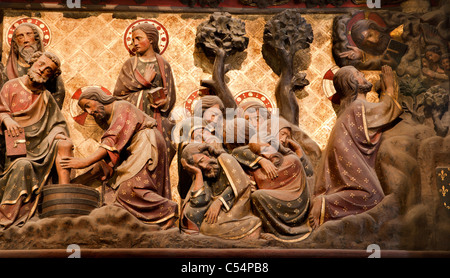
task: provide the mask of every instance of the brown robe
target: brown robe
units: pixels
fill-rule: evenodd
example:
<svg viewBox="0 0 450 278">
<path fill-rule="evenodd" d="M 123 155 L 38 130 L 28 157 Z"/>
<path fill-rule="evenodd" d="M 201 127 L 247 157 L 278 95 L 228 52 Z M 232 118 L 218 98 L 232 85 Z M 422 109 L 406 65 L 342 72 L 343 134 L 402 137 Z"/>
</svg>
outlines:
<svg viewBox="0 0 450 278">
<path fill-rule="evenodd" d="M 110 159 L 114 166 L 115 172 L 109 183 L 115 191 L 116 202 L 145 223 L 161 223 L 177 215 L 177 203 L 171 200 L 171 191 L 169 171 L 169 163 L 166 151 L 166 143 L 161 133 L 155 128 L 150 128 L 155 121 L 127 101 L 115 101 L 113 108 L 113 112 L 108 122 L 109 127 L 102 137 L 100 146 L 107 150 Z"/>
<path fill-rule="evenodd" d="M 35 94 L 25 87 L 21 79 L 17 78 L 9 81 L 5 84 L 0 94 L 0 126 L 7 117 L 13 118 L 20 126 L 24 127 L 25 132 L 27 153 L 25 157 L 21 157 L 13 160 L 6 156 L 6 170 L 0 174 L 0 226 L 6 228 L 14 224 L 20 225 L 32 217 L 36 209 L 40 196 L 43 187 L 51 177 L 51 172 L 57 153 L 57 145 L 59 140 L 55 139 L 55 135 L 62 134 L 68 137 L 69 133 L 65 120 L 55 100 L 48 90 L 40 94 Z"/>
<path fill-rule="evenodd" d="M 139 65 L 142 63 L 137 55 L 130 58 L 124 63 L 115 86 L 114 95 L 133 104 L 141 110 L 158 121 L 158 128 L 162 133 L 166 142 L 170 161 L 175 154 L 176 150 L 175 145 L 171 144 L 171 131 L 175 124 L 169 119 L 170 114 L 176 102 L 176 91 L 175 84 L 170 64 L 160 55 L 156 53 L 156 63 L 155 70 L 157 74 L 152 83 L 148 83 L 143 77 L 143 72 L 139 70 Z M 147 93 L 151 88 L 162 87 L 167 90 L 167 96 L 168 100 L 165 106 L 160 108 L 151 108 L 150 101 L 147 96 Z"/>
<path fill-rule="evenodd" d="M 306 183 L 306 175 L 304 171 L 302 163 L 296 154 L 293 153 L 283 156 L 283 162 L 277 167 L 278 171 L 278 177 L 272 180 L 268 178 L 266 172 L 260 167 L 251 172 L 256 184 L 257 190 L 251 194 L 251 197 L 255 214 L 260 217 L 265 231 L 271 233 L 277 240 L 289 242 L 300 241 L 307 238 L 311 232 L 311 229 L 306 222 L 309 210 L 309 192 Z"/>
<path fill-rule="evenodd" d="M 228 239 L 240 239 L 251 234 L 261 226 L 261 220 L 252 213 L 250 199 L 251 184 L 250 180 L 243 170 L 239 163 L 229 154 L 223 153 L 218 158 L 221 170 L 216 181 L 204 181 L 204 186 L 198 191 L 189 191 L 182 208 L 180 224 L 180 228 L 187 233 L 193 233 L 193 230 L 189 230 L 188 226 L 196 227 L 196 230 L 205 235 L 218 237 Z M 217 218 L 217 222 L 212 224 L 206 223 L 203 219 L 205 213 L 211 204 L 216 199 L 222 200 L 223 206 Z M 193 225 L 188 225 L 189 221 Z"/>
<path fill-rule="evenodd" d="M 356 99 L 339 116 L 331 133 L 318 168 L 314 195 L 320 202 L 321 212 L 318 220 L 320 224 L 326 221 L 341 218 L 348 215 L 352 215 L 364 212 L 378 204 L 385 197 L 379 180 L 375 171 L 375 159 L 381 140 L 382 129 L 394 121 L 402 112 L 401 106 L 391 96 L 385 95 L 381 97 L 379 104 Z"/>
</svg>

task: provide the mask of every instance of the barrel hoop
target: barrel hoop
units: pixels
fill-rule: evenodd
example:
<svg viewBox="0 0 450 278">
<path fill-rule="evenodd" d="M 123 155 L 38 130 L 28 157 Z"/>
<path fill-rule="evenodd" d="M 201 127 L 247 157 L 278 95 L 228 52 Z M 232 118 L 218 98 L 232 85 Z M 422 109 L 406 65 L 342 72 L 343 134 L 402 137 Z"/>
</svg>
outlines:
<svg viewBox="0 0 450 278">
<path fill-rule="evenodd" d="M 53 210 L 48 212 L 42 213 L 41 216 L 43 218 L 49 217 L 57 215 L 70 214 L 83 215 L 87 215 L 92 211 L 87 210 L 77 209 L 56 209 L 58 210 Z"/>
<path fill-rule="evenodd" d="M 99 207 L 99 203 L 95 201 L 86 199 L 81 199 L 70 198 L 66 199 L 57 199 L 45 201 L 42 204 L 42 208 L 46 208 L 54 205 L 69 204 L 80 204 L 92 206 L 95 208 Z"/>
<path fill-rule="evenodd" d="M 67 193 L 76 193 L 89 195 L 94 197 L 99 198 L 100 197 L 100 193 L 97 191 L 95 191 L 83 188 L 77 188 L 63 187 L 61 188 L 44 188 L 43 192 L 45 196 L 46 195 L 48 194 Z"/>
</svg>

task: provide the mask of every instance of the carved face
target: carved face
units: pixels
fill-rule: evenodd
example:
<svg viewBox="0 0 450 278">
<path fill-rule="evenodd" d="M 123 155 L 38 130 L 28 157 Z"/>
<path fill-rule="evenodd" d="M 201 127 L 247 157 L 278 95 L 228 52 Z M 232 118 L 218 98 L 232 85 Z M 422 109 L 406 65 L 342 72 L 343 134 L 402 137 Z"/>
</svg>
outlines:
<svg viewBox="0 0 450 278">
<path fill-rule="evenodd" d="M 219 105 L 217 104 L 209 108 L 204 112 L 203 117 L 206 121 L 208 123 L 215 127 L 219 121 L 223 118 L 222 112 L 219 108 Z"/>
<path fill-rule="evenodd" d="M 389 34 L 384 33 L 380 32 L 377 30 L 371 28 L 367 30 L 362 32 L 364 39 L 362 43 L 363 49 L 368 52 L 376 55 L 380 55 L 384 53 L 384 52 L 388 46 L 390 39 L 390 38 Z"/>
<path fill-rule="evenodd" d="M 152 41 L 150 41 L 147 35 L 141 30 L 136 30 L 132 32 L 132 41 L 137 54 L 142 55 L 152 48 Z"/>
<path fill-rule="evenodd" d="M 442 58 L 441 64 L 442 68 L 446 71 L 449 71 L 450 69 L 450 58 L 444 58 L 443 60 Z"/>
<path fill-rule="evenodd" d="M 39 83 L 41 84 L 44 83 L 51 78 L 52 78 L 57 68 L 57 66 L 50 58 L 45 55 L 41 55 L 41 57 L 35 62 L 33 64 L 29 70 L 28 75 L 32 82 Z"/>
<path fill-rule="evenodd" d="M 216 158 L 211 156 L 209 156 L 203 153 L 198 153 L 200 154 L 194 154 L 193 157 L 194 165 L 201 169 L 203 173 L 204 176 L 208 178 L 215 178 L 217 177 L 219 173 L 220 167 Z"/>
<path fill-rule="evenodd" d="M 15 32 L 15 42 L 17 43 L 18 51 L 19 56 L 21 57 L 28 63 L 31 57 L 37 50 L 38 46 L 37 47 L 37 42 L 35 38 L 35 34 L 32 28 L 28 26 L 24 25 L 18 27 Z"/>
<path fill-rule="evenodd" d="M 291 130 L 288 128 L 281 128 L 278 134 L 278 139 L 281 144 L 285 147 L 287 147 L 287 139 L 291 138 Z"/>
<path fill-rule="evenodd" d="M 435 63 L 439 62 L 440 58 L 440 55 L 439 54 L 432 51 L 428 51 L 427 50 L 426 55 L 427 60 L 433 63 Z"/>
<path fill-rule="evenodd" d="M 105 108 L 103 104 L 95 100 L 87 99 L 82 99 L 79 101 L 79 105 L 84 111 L 93 116 L 97 124 L 101 127 L 105 129 L 107 125 L 107 118 L 108 116 L 105 110 Z"/>
<path fill-rule="evenodd" d="M 368 81 L 366 79 L 363 73 L 356 69 L 355 69 L 353 73 L 354 77 L 357 82 L 358 86 L 358 92 L 365 93 L 370 92 L 370 91 L 372 88 L 372 84 Z"/>
</svg>

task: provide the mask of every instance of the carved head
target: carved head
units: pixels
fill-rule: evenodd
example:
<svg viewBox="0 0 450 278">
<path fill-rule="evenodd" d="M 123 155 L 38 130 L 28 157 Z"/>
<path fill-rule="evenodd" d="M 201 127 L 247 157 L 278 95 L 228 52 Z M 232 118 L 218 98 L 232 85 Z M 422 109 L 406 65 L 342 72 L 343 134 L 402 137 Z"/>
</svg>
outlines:
<svg viewBox="0 0 450 278">
<path fill-rule="evenodd" d="M 42 42 L 38 28 L 34 24 L 28 23 L 22 23 L 15 29 L 12 36 L 11 45 L 11 50 L 16 56 L 21 57 L 28 63 L 30 63 L 31 56 L 37 51 L 44 51 Z"/>
<path fill-rule="evenodd" d="M 220 171 L 220 166 L 216 157 L 217 154 L 212 146 L 202 143 L 191 143 L 186 146 L 182 151 L 181 158 L 186 160 L 187 163 L 193 166 L 200 168 L 200 169 L 205 177 L 211 179 L 217 178 Z"/>
<path fill-rule="evenodd" d="M 114 96 L 108 95 L 99 87 L 95 86 L 91 86 L 83 90 L 83 91 L 78 100 L 78 104 L 84 111 L 93 116 L 96 122 L 101 128 L 106 129 L 108 125 L 107 123 L 108 117 L 105 110 L 105 106 L 112 103 L 118 99 Z"/>
<path fill-rule="evenodd" d="M 27 73 L 30 80 L 36 83 L 44 83 L 59 76 L 61 73 L 60 65 L 61 65 L 59 58 L 54 54 L 50 52 L 42 52 L 38 51 L 32 55 L 29 62 L 31 66 Z"/>
<path fill-rule="evenodd" d="M 154 25 L 145 22 L 140 24 L 136 25 L 132 30 L 133 43 L 137 53 L 142 54 L 146 52 L 151 45 L 155 53 L 160 53 L 159 44 L 159 33 L 157 29 Z"/>
<path fill-rule="evenodd" d="M 371 91 L 372 85 L 370 82 L 365 79 L 364 74 L 352 66 L 346 66 L 339 69 L 335 74 L 333 78 L 333 83 L 340 100 L 340 106 L 339 110 L 341 111 L 349 104 L 354 101 L 359 93 L 365 94 Z"/>
<path fill-rule="evenodd" d="M 448 53 L 441 55 L 441 66 L 444 71 L 450 71 L 450 55 Z"/>
<path fill-rule="evenodd" d="M 428 61 L 434 63 L 438 63 L 441 59 L 442 52 L 439 46 L 435 45 L 428 45 L 425 49 L 425 57 L 427 60 Z"/>
<path fill-rule="evenodd" d="M 382 55 L 388 46 L 391 39 L 389 34 L 386 29 L 378 25 L 375 21 L 367 19 L 357 21 L 352 27 L 351 30 L 351 36 L 357 47 L 370 54 L 375 55 Z"/>
</svg>

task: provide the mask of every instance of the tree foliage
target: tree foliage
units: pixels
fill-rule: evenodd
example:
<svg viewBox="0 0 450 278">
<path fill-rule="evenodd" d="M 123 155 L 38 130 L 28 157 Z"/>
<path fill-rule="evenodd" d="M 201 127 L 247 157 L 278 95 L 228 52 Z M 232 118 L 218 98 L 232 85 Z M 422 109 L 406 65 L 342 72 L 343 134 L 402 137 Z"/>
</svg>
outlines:
<svg viewBox="0 0 450 278">
<path fill-rule="evenodd" d="M 201 47 L 207 56 L 215 55 L 219 49 L 225 50 L 225 55 L 231 55 L 237 52 L 243 51 L 248 47 L 249 38 L 244 35 L 246 34 L 245 27 L 245 23 L 239 19 L 231 17 L 231 14 L 224 12 L 226 13 L 215 12 L 210 17 L 208 21 L 203 22 L 197 27 L 196 44 Z"/>
<path fill-rule="evenodd" d="M 267 44 L 277 50 L 283 50 L 288 52 L 292 56 L 297 50 L 308 48 L 313 41 L 313 31 L 311 26 L 301 15 L 297 10 L 286 10 L 285 11 L 276 15 L 271 19 L 269 20 L 265 26 L 263 39 L 265 44 Z"/>
</svg>

